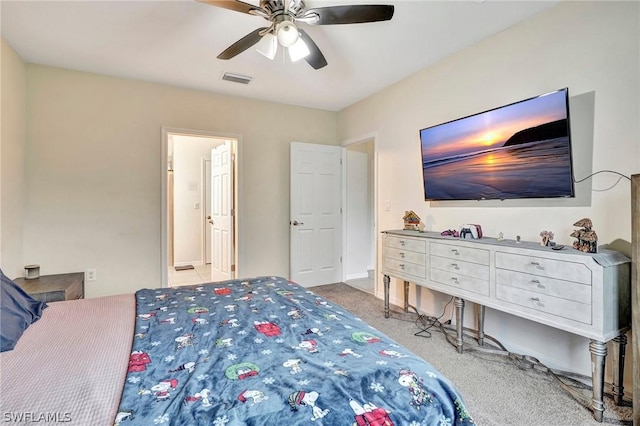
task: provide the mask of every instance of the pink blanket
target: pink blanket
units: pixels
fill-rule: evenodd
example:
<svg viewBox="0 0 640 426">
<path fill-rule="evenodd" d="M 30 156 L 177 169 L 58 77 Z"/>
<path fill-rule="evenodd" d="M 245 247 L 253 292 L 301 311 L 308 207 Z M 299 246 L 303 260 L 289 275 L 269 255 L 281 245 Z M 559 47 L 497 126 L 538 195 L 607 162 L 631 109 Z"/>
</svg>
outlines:
<svg viewBox="0 0 640 426">
<path fill-rule="evenodd" d="M 34 424 L 113 425 L 124 383 L 132 342 L 135 317 L 135 300 L 133 294 L 50 303 L 44 311 L 42 318 L 27 329 L 13 351 L 0 353 L 0 422 Z"/>
</svg>

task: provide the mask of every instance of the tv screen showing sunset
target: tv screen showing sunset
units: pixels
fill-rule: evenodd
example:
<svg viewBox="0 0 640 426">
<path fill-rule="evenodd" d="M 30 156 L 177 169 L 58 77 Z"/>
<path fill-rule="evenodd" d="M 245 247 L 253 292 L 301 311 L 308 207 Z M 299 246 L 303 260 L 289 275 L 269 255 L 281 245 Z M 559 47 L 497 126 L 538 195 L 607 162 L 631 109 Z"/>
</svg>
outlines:
<svg viewBox="0 0 640 426">
<path fill-rule="evenodd" d="M 421 130 L 420 132 L 425 200 L 463 200 L 568 197 L 573 196 L 573 178 L 571 166 L 571 152 L 568 121 L 567 90 L 563 89 L 555 92 Z"/>
</svg>

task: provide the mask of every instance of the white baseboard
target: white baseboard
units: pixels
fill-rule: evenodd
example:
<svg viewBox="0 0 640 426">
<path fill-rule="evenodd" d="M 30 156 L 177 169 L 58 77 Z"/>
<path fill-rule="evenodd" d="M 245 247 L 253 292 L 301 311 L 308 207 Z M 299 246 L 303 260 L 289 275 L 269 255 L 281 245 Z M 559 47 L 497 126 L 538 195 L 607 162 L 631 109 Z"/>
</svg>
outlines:
<svg viewBox="0 0 640 426">
<path fill-rule="evenodd" d="M 179 266 L 193 265 L 194 266 L 198 265 L 198 266 L 203 265 L 205 264 L 201 261 L 203 260 L 198 260 L 194 261 L 188 261 L 174 262 L 174 267 Z"/>
<path fill-rule="evenodd" d="M 363 272 L 365 273 L 352 274 L 346 275 L 346 280 L 364 279 L 369 278 L 369 276 L 368 272 Z"/>
</svg>

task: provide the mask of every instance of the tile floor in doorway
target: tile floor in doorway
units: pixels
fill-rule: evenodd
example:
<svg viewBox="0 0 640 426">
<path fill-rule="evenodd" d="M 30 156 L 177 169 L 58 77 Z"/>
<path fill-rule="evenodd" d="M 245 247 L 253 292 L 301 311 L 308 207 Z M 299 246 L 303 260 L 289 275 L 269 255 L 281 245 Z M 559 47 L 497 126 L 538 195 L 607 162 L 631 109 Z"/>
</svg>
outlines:
<svg viewBox="0 0 640 426">
<path fill-rule="evenodd" d="M 210 263 L 205 265 L 194 265 L 194 269 L 176 271 L 174 267 L 170 267 L 168 271 L 168 278 L 169 286 L 191 285 L 211 282 L 211 267 Z"/>
<path fill-rule="evenodd" d="M 353 287 L 357 288 L 361 290 L 375 295 L 374 286 L 374 280 L 372 276 L 371 278 L 367 278 L 355 279 L 345 281 L 345 283 Z"/>
</svg>

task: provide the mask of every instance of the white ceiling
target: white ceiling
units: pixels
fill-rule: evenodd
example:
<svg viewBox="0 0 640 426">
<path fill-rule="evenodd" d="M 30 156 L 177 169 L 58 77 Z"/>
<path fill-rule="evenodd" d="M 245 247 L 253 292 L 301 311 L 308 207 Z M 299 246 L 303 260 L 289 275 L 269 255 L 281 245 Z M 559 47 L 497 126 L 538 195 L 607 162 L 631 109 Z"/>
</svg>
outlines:
<svg viewBox="0 0 640 426">
<path fill-rule="evenodd" d="M 316 26 L 301 24 L 325 55 L 329 65 L 316 71 L 303 61 L 292 63 L 280 51 L 273 62 L 268 60 L 252 48 L 227 61 L 216 59 L 217 55 L 238 39 L 266 23 L 262 18 L 211 6 L 191 0 L 169 1 L 2 1 L 0 7 L 2 36 L 26 62 L 161 83 L 225 94 L 335 111 L 340 110 L 434 63 L 555 5 L 558 1 L 449 1 L 307 0 L 307 8 L 351 4 L 394 4 L 396 13 L 391 21 L 363 24 Z M 224 71 L 252 76 L 253 80 L 247 86 L 220 80 Z M 257 5 L 259 0 L 244 0 Z"/>
</svg>

